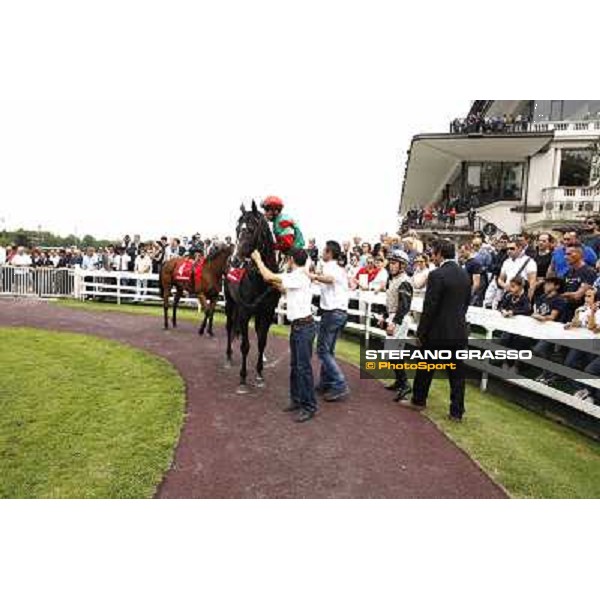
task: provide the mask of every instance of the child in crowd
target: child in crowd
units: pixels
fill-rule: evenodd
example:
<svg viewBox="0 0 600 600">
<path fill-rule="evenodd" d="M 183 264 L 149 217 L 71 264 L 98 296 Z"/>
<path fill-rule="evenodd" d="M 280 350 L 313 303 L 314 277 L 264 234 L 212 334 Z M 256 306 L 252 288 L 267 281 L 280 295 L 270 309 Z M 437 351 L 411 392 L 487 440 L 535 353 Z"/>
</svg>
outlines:
<svg viewBox="0 0 600 600">
<path fill-rule="evenodd" d="M 565 299 L 560 296 L 563 289 L 563 281 L 557 277 L 547 277 L 543 285 L 544 292 L 535 299 L 534 311 L 532 317 L 540 322 L 564 322 L 567 310 L 567 303 Z M 532 350 L 535 355 L 549 360 L 555 348 L 555 344 L 545 340 L 540 340 L 533 346 Z M 557 380 L 557 375 L 547 370 L 543 370 L 542 372 L 535 380 L 541 383 L 549 384 Z"/>
<path fill-rule="evenodd" d="M 578 328 L 576 327 L 587 328 L 598 333 L 600 323 L 599 304 L 597 300 L 598 293 L 595 288 L 590 288 L 585 292 L 584 299 L 584 304 L 576 309 L 575 313 L 571 321 L 565 324 L 565 329 Z"/>
<path fill-rule="evenodd" d="M 531 312 L 531 306 L 524 288 L 524 280 L 520 277 L 514 277 L 509 283 L 508 289 L 503 296 L 498 306 L 498 308 L 504 317 L 510 317 L 520 315 L 529 315 Z"/>
<path fill-rule="evenodd" d="M 531 311 L 530 303 L 524 288 L 524 280 L 520 277 L 516 277 L 509 281 L 508 289 L 504 294 L 499 304 L 498 308 L 504 317 L 511 317 L 519 315 L 529 315 Z M 527 345 L 527 338 L 514 334 L 503 332 L 500 338 L 500 343 L 508 348 L 517 349 L 524 349 Z M 509 370 L 516 373 L 516 365 L 514 361 L 507 361 L 506 364 Z"/>
<path fill-rule="evenodd" d="M 566 312 L 567 304 L 566 300 L 560 296 L 562 292 L 563 283 L 561 279 L 557 277 L 547 277 L 543 284 L 544 292 L 535 298 L 534 307 L 532 317 L 538 321 L 543 322 L 551 321 L 564 322 Z"/>
</svg>

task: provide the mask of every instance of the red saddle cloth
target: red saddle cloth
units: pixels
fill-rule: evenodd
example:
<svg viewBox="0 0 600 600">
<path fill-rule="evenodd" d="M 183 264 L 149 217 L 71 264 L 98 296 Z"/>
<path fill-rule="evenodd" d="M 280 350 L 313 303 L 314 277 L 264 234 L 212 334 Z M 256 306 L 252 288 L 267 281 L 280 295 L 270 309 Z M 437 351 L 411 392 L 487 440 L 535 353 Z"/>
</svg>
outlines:
<svg viewBox="0 0 600 600">
<path fill-rule="evenodd" d="M 182 282 L 190 282 L 192 275 L 192 270 L 195 264 L 194 280 L 195 282 L 200 281 L 205 260 L 203 257 L 196 264 L 190 259 L 181 262 L 176 269 L 174 275 L 175 281 Z"/>
<path fill-rule="evenodd" d="M 237 283 L 239 284 L 242 280 L 245 274 L 246 270 L 245 268 L 238 268 L 230 267 L 228 271 L 226 276 L 229 282 L 233 283 Z"/>
</svg>

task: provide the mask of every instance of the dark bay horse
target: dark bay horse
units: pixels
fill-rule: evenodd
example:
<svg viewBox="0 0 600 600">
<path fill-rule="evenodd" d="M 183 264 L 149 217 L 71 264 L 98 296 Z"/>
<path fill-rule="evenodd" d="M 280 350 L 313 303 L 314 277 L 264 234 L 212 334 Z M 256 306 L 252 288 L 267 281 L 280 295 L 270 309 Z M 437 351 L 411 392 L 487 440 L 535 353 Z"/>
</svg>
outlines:
<svg viewBox="0 0 600 600">
<path fill-rule="evenodd" d="M 232 349 L 232 340 L 235 335 L 241 336 L 240 348 L 242 356 L 238 393 L 244 393 L 248 391 L 246 384 L 247 374 L 247 356 L 250 348 L 249 335 L 249 321 L 253 317 L 257 336 L 258 354 L 256 369 L 256 385 L 260 387 L 264 385 L 263 371 L 265 350 L 269 329 L 273 321 L 280 294 L 277 290 L 265 283 L 250 255 L 255 249 L 259 251 L 266 266 L 273 272 L 277 272 L 277 268 L 273 237 L 268 222 L 253 200 L 251 210 L 247 210 L 241 205 L 242 214 L 239 219 L 236 230 L 237 238 L 236 252 L 231 263 L 245 269 L 245 273 L 240 282 L 225 281 L 227 336 L 226 365 L 231 367 Z"/>
<path fill-rule="evenodd" d="M 199 335 L 203 335 L 206 327 L 209 335 L 213 336 L 213 323 L 214 313 L 218 297 L 221 290 L 223 277 L 228 265 L 228 260 L 232 252 L 231 246 L 222 243 L 211 250 L 205 260 L 200 278 L 195 279 L 195 268 L 192 269 L 192 278 L 186 282 L 176 281 L 175 275 L 179 268 L 186 259 L 180 257 L 172 258 L 163 264 L 160 274 L 160 289 L 163 300 L 164 318 L 164 328 L 168 330 L 168 315 L 169 299 L 172 287 L 176 289 L 173 305 L 172 326 L 177 327 L 177 308 L 184 291 L 197 296 L 204 313 L 204 317 L 198 331 Z"/>
</svg>

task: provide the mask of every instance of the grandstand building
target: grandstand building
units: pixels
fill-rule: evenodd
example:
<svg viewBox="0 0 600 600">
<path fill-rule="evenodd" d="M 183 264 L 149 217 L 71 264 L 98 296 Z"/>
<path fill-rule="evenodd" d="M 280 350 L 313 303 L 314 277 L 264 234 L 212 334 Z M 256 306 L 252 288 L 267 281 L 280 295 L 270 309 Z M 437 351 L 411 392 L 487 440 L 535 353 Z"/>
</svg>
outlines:
<svg viewBox="0 0 600 600">
<path fill-rule="evenodd" d="M 466 116 L 453 122 L 448 133 L 428 133 L 415 136 L 412 141 L 406 164 L 400 204 L 400 216 L 428 208 L 438 211 L 454 207 L 457 213 L 456 226 L 461 228 L 466 222 L 466 213 L 472 207 L 477 211 L 479 226 L 491 222 L 501 231 L 512 234 L 523 229 L 530 230 L 551 229 L 582 222 L 587 216 L 600 213 L 600 100 L 476 100 Z"/>
</svg>

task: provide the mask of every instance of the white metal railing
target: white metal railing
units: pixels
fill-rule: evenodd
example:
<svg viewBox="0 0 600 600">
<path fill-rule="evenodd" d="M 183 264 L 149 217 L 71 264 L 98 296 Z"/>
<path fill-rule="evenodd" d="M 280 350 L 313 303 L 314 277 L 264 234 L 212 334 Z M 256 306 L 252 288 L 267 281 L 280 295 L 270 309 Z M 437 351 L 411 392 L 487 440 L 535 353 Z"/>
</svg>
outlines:
<svg viewBox="0 0 600 600">
<path fill-rule="evenodd" d="M 584 120 L 582 121 L 559 121 L 537 122 L 529 123 L 528 128 L 529 132 L 557 132 L 558 135 L 580 135 L 585 132 L 596 134 L 600 134 L 600 120 Z"/>
<path fill-rule="evenodd" d="M 75 277 L 73 269 L 44 267 L 35 268 L 29 267 L 20 267 L 3 264 L 0 268 L 0 295 L 32 296 L 45 297 L 68 297 L 74 294 Z"/>
<path fill-rule="evenodd" d="M 543 219 L 548 220 L 574 220 L 583 219 L 594 214 L 600 213 L 600 187 L 596 186 L 588 186 L 584 187 L 556 187 L 546 188 L 542 190 Z"/>
<path fill-rule="evenodd" d="M 143 275 L 127 272 L 86 271 L 79 269 L 37 269 L 2 266 L 0 270 L 0 290 L 2 294 L 21 295 L 62 296 L 85 300 L 103 299 L 114 302 L 157 302 L 162 300 L 158 294 L 158 278 L 156 274 Z M 508 319 L 501 316 L 498 311 L 476 307 L 469 307 L 467 315 L 469 324 L 482 330 L 485 339 L 490 344 L 495 334 L 505 332 L 536 340 L 555 340 L 562 347 L 581 349 L 581 340 L 595 340 L 594 348 L 585 350 L 600 355 L 600 336 L 585 329 L 565 330 L 562 324 L 549 322 L 540 323 L 529 317 L 519 316 Z M 352 291 L 350 297 L 349 320 L 345 328 L 361 334 L 367 341 L 371 338 L 384 338 L 386 333 L 374 324 L 374 318 L 386 303 L 386 294 L 364 291 Z M 600 407 L 544 384 L 529 379 L 507 377 L 507 372 L 486 363 L 467 363 L 481 372 L 481 388 L 485 391 L 489 374 L 500 375 L 511 383 L 551 398 L 600 419 Z M 422 308 L 423 296 L 415 295 L 409 317 L 409 331 L 415 333 Z M 547 360 L 537 358 L 530 364 L 556 372 L 566 368 Z M 570 370 L 570 374 L 579 373 L 578 381 L 600 390 L 600 379 L 585 379 L 581 372 Z M 285 298 L 282 299 L 277 309 L 277 319 L 282 325 L 285 321 Z M 197 306 L 197 299 L 184 297 L 181 302 Z M 469 343 L 476 346 L 480 341 L 473 339 Z M 318 286 L 314 287 L 315 296 L 318 296 Z M 219 303 L 222 307 L 225 301 L 221 298 Z"/>
</svg>

